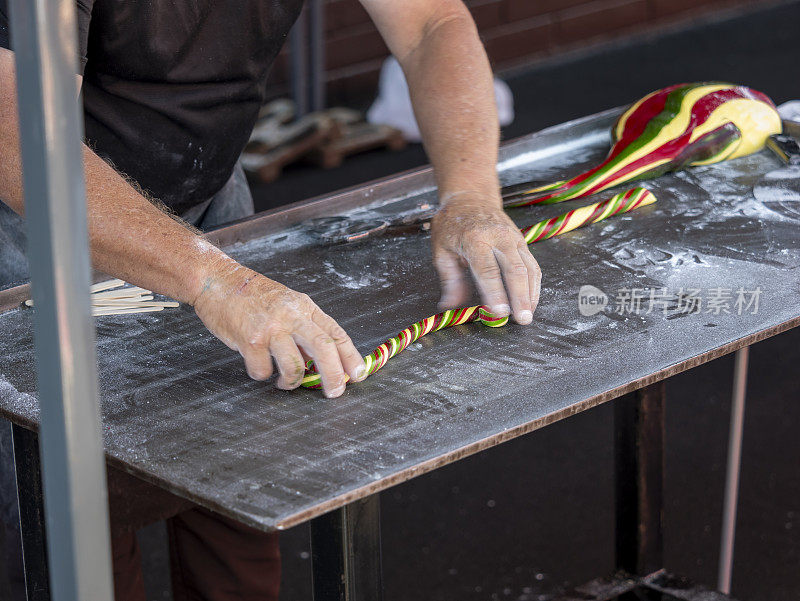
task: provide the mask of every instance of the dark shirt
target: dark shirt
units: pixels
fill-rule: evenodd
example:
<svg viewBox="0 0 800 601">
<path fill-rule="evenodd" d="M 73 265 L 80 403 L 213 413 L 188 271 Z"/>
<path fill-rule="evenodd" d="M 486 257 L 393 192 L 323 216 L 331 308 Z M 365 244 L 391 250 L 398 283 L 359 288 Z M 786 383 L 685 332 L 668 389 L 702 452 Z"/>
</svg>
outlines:
<svg viewBox="0 0 800 601">
<path fill-rule="evenodd" d="M 212 196 L 226 183 L 251 132 L 264 97 L 265 82 L 270 67 L 302 7 L 303 0 L 77 0 L 80 60 L 83 71 L 83 95 L 86 141 L 97 153 L 147 192 L 180 213 Z M 0 0 L 0 46 L 10 48 L 8 36 L 7 0 Z"/>
</svg>

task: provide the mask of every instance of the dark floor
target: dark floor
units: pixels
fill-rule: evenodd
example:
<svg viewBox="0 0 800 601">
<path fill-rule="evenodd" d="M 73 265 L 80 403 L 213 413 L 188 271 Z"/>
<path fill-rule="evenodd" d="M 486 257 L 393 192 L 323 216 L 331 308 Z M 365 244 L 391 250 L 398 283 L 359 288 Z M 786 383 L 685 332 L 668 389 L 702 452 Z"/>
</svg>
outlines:
<svg viewBox="0 0 800 601">
<path fill-rule="evenodd" d="M 612 407 L 609 403 L 387 491 L 381 496 L 386 600 L 490 600 L 543 601 L 562 588 L 612 571 Z M 796 3 L 625 47 L 604 50 L 578 60 L 539 68 L 508 79 L 516 98 L 517 121 L 504 132 L 506 139 L 625 103 L 666 84 L 692 80 L 726 80 L 747 84 L 768 93 L 777 103 L 800 97 L 800 35 L 800 4 Z M 742 601 L 800 600 L 800 381 L 795 370 L 800 363 L 800 331 L 792 331 L 752 347 L 733 590 Z M 715 583 L 733 360 L 729 356 L 670 379 L 667 387 L 666 567 L 709 585 Z M 325 173 L 294 167 L 275 185 L 255 188 L 259 210 L 417 166 L 426 160 L 418 146 L 399 153 L 373 153 L 352 159 L 343 168 Z M 306 525 L 286 532 L 281 542 L 284 554 L 283 600 L 310 600 L 310 566 Z M 147 565 L 152 576 L 160 572 L 158 554 Z M 154 592 L 151 599 L 166 598 Z"/>
</svg>

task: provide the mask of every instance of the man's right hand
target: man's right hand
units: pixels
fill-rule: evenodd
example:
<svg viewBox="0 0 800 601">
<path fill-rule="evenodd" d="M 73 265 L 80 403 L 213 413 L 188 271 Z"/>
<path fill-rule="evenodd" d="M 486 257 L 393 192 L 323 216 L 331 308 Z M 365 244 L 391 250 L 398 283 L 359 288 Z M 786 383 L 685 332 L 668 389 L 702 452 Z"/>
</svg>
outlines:
<svg viewBox="0 0 800 601">
<path fill-rule="evenodd" d="M 273 356 L 280 374 L 276 385 L 287 390 L 299 386 L 305 371 L 305 359 L 313 358 L 322 378 L 323 389 L 329 398 L 342 395 L 345 385 L 345 372 L 354 380 L 363 379 L 365 366 L 361 357 L 342 328 L 307 297 L 241 266 L 155 206 L 108 164 L 84 144 L 83 150 L 87 195 L 87 211 L 93 266 L 102 272 L 195 306 L 196 312 L 210 331 L 243 356 L 250 376 L 256 379 L 266 379 L 273 373 Z M 0 47 L 0 198 L 21 216 L 24 212 L 14 54 Z"/>
<path fill-rule="evenodd" d="M 229 347 L 239 352 L 244 359 L 249 377 L 258 380 L 265 380 L 273 374 L 273 357 L 280 373 L 276 386 L 282 389 L 294 389 L 300 385 L 305 372 L 305 360 L 313 359 L 322 379 L 323 389 L 328 399 L 340 396 L 345 390 L 345 372 L 354 382 L 365 378 L 365 367 L 363 359 L 344 330 L 315 304 L 308 295 L 296 292 L 225 257 L 223 261 L 218 262 L 204 283 L 202 290 L 193 303 L 197 314 L 209 330 Z"/>
</svg>

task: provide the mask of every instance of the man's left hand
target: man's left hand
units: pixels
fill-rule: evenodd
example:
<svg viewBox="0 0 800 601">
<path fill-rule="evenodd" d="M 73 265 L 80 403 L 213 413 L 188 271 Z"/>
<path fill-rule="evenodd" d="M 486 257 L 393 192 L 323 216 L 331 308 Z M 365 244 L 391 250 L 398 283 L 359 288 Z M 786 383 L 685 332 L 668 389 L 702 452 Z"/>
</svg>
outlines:
<svg viewBox="0 0 800 601">
<path fill-rule="evenodd" d="M 465 267 L 469 267 L 483 303 L 496 315 L 504 316 L 511 314 L 519 324 L 529 324 L 539 299 L 541 283 L 541 271 L 518 228 L 503 210 L 499 196 L 491 202 L 478 193 L 458 193 L 443 197 L 441 209 L 432 222 L 432 238 L 434 262 L 441 280 L 442 294 L 440 305 L 444 308 L 452 308 L 463 305 L 468 297 L 468 285 L 464 275 Z"/>
</svg>

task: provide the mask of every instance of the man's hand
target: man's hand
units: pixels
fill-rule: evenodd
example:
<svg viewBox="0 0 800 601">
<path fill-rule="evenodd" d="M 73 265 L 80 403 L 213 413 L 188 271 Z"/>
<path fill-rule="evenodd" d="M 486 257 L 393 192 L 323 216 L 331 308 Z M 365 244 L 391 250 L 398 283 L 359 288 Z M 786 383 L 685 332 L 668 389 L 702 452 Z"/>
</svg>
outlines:
<svg viewBox="0 0 800 601">
<path fill-rule="evenodd" d="M 250 377 L 261 380 L 271 376 L 273 356 L 280 372 L 277 386 L 287 389 L 298 387 L 303 377 L 306 358 L 313 358 L 321 375 L 327 397 L 340 396 L 344 390 L 346 372 L 356 381 L 364 378 L 363 360 L 344 331 L 305 295 L 295 292 L 244 267 L 154 206 L 110 166 L 84 145 L 84 154 L 90 241 L 94 268 L 193 306 L 208 329 L 229 346 L 242 354 Z M 17 114 L 14 54 L 0 48 L 0 197 L 21 215 L 24 211 Z"/>
<path fill-rule="evenodd" d="M 468 286 L 464 276 L 464 268 L 469 267 L 484 303 L 497 315 L 512 315 L 519 324 L 530 324 L 539 298 L 541 279 L 541 271 L 517 227 L 502 209 L 499 197 L 496 203 L 489 203 L 482 195 L 466 192 L 447 195 L 441 200 L 442 206 L 432 223 L 432 238 L 434 262 L 440 277 L 443 291 L 440 303 L 443 308 L 452 308 L 465 304 L 468 294 Z"/>
<path fill-rule="evenodd" d="M 197 314 L 210 331 L 232 349 L 238 351 L 244 359 L 249 377 L 258 380 L 265 380 L 273 374 L 273 357 L 280 373 L 276 386 L 283 389 L 294 389 L 300 385 L 305 371 L 305 361 L 312 357 L 321 375 L 325 394 L 328 398 L 339 397 L 345 390 L 345 372 L 356 382 L 365 377 L 365 366 L 362 358 L 345 332 L 332 318 L 324 313 L 307 295 L 296 292 L 225 257 L 217 265 L 194 303 Z"/>
</svg>

